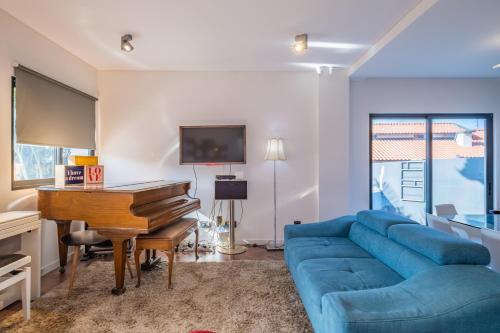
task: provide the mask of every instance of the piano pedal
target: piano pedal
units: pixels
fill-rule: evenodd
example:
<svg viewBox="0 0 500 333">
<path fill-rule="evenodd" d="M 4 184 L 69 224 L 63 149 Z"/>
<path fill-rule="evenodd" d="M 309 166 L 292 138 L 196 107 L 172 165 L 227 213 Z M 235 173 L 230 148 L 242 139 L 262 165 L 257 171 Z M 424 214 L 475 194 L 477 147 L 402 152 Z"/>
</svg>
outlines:
<svg viewBox="0 0 500 333">
<path fill-rule="evenodd" d="M 85 262 L 90 260 L 96 257 L 96 253 L 91 251 L 87 252 L 85 252 L 81 257 L 80 261 Z"/>
<path fill-rule="evenodd" d="M 160 268 L 161 260 L 161 258 L 159 257 L 154 257 L 156 258 L 151 258 L 141 264 L 141 270 L 144 271 L 151 271 L 157 268 Z"/>
</svg>

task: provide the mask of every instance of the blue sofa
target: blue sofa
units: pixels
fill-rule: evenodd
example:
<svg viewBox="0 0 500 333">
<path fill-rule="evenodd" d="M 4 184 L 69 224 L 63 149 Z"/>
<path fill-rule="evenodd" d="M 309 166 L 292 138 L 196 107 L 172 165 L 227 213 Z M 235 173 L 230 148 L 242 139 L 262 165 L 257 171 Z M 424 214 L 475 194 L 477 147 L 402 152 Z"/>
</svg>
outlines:
<svg viewBox="0 0 500 333">
<path fill-rule="evenodd" d="M 285 226 L 285 259 L 315 332 L 320 333 L 363 332 L 433 332 L 471 333 L 476 332 L 500 332 L 500 275 L 486 267 L 490 260 L 489 251 L 482 245 L 448 235 L 421 225 L 404 217 L 379 211 L 361 211 L 355 216 L 346 216 L 320 223 Z"/>
</svg>

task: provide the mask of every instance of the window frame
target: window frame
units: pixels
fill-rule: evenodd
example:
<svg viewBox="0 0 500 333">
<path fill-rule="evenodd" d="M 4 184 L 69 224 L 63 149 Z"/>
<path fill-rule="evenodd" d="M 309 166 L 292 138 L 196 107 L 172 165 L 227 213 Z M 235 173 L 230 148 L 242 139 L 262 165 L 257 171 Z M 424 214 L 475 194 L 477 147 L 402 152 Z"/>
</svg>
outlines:
<svg viewBox="0 0 500 333">
<path fill-rule="evenodd" d="M 492 210 L 494 205 L 494 152 L 493 113 L 408 113 L 404 114 L 398 113 L 369 113 L 369 158 L 368 162 L 369 166 L 369 181 L 368 186 L 369 192 L 369 209 L 373 209 L 372 186 L 373 179 L 372 154 L 372 127 L 374 119 L 392 118 L 425 119 L 427 136 L 426 139 L 425 184 L 426 212 L 432 214 L 433 210 L 432 185 L 432 142 L 433 138 L 432 127 L 432 119 L 452 119 L 475 118 L 480 118 L 485 120 L 485 181 L 485 214 Z"/>
<path fill-rule="evenodd" d="M 30 189 L 40 187 L 38 186 L 52 185 L 56 182 L 54 177 L 49 178 L 45 178 L 24 180 L 16 180 L 14 172 L 14 159 L 15 161 L 14 146 L 16 145 L 15 134 L 15 107 L 14 109 L 15 101 L 14 90 L 16 86 L 16 79 L 14 75 L 11 78 L 11 190 L 15 190 Z M 55 151 L 54 165 L 59 165 L 63 164 L 63 153 L 64 147 L 54 147 Z M 93 156 L 95 153 L 94 149 L 89 149 L 89 155 Z"/>
</svg>

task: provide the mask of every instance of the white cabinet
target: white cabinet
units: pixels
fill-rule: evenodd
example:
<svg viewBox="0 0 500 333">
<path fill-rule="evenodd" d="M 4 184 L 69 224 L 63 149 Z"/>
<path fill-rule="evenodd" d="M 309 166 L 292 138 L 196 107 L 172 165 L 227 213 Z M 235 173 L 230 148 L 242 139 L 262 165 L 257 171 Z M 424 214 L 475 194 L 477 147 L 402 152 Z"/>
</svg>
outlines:
<svg viewBox="0 0 500 333">
<path fill-rule="evenodd" d="M 27 211 L 14 211 L 10 212 L 0 213 L 0 240 L 19 235 L 21 235 L 21 249 L 19 253 L 31 256 L 31 263 L 28 265 L 31 266 L 31 291 L 32 299 L 40 298 L 41 286 L 41 225 L 39 212 Z M 8 305 L 21 298 L 20 288 L 10 288 L 5 292 L 0 294 L 0 310 Z"/>
</svg>

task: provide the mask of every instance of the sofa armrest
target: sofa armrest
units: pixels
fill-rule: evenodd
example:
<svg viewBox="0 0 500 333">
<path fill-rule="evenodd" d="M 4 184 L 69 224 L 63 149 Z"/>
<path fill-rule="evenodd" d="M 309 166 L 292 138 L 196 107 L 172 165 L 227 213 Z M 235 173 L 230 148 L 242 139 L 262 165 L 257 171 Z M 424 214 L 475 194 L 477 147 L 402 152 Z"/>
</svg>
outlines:
<svg viewBox="0 0 500 333">
<path fill-rule="evenodd" d="M 356 216 L 347 215 L 327 221 L 316 223 L 293 225 L 285 225 L 284 233 L 285 243 L 291 238 L 302 237 L 347 237 L 352 223 L 356 221 Z"/>
<path fill-rule="evenodd" d="M 500 274 L 494 272 L 483 266 L 473 265 L 446 265 L 433 268 L 418 274 L 394 286 L 376 289 L 327 293 L 322 298 L 322 313 L 324 332 L 348 333 L 359 332 L 439 332 L 443 331 L 456 333 L 463 332 L 490 332 L 500 326 Z"/>
</svg>

